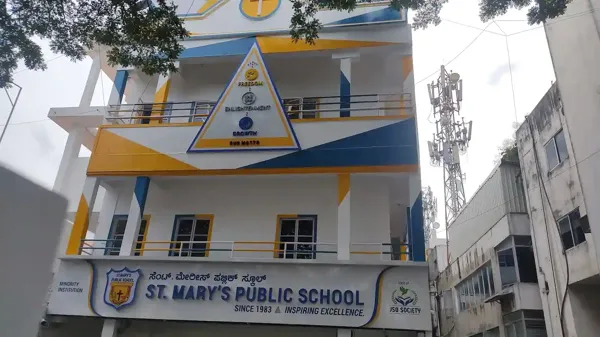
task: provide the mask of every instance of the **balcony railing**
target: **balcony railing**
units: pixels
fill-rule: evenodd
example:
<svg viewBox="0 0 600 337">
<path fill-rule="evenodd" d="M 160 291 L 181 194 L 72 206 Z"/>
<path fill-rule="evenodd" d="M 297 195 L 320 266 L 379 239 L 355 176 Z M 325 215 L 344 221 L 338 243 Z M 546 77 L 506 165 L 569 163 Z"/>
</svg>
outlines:
<svg viewBox="0 0 600 337">
<path fill-rule="evenodd" d="M 411 94 L 407 93 L 399 94 L 370 94 L 346 96 L 332 96 L 287 98 L 281 103 L 291 119 L 313 119 L 339 117 L 341 111 L 348 112 L 351 117 L 382 116 L 394 116 L 411 115 L 413 111 Z M 107 109 L 106 120 L 113 124 L 148 124 L 154 120 L 163 123 L 180 123 L 203 122 L 217 102 L 207 101 L 200 102 L 192 101 L 184 102 L 147 103 L 112 105 Z"/>
<path fill-rule="evenodd" d="M 330 256 L 335 259 L 337 252 L 337 244 L 329 242 L 288 242 L 266 241 L 136 241 L 134 250 L 135 256 L 142 256 L 146 253 L 160 252 L 152 256 L 168 255 L 175 258 L 180 257 L 209 257 L 210 253 L 219 252 L 221 257 L 237 258 L 241 257 L 263 259 L 283 258 L 288 259 L 315 259 L 319 256 Z M 398 251 L 394 252 L 391 243 L 351 243 L 351 255 L 368 256 L 377 256 L 379 260 L 394 260 L 405 254 L 409 256 L 407 244 L 402 244 L 397 247 Z M 83 239 L 80 247 L 81 255 L 119 255 L 122 240 Z M 402 252 L 401 246 L 407 248 Z"/>
</svg>

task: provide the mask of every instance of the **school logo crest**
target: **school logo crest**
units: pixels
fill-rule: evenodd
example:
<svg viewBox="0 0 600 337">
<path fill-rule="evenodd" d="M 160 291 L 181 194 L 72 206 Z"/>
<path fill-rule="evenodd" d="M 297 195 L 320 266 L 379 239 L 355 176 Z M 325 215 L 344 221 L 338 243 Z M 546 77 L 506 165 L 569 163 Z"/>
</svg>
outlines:
<svg viewBox="0 0 600 337">
<path fill-rule="evenodd" d="M 141 271 L 138 269 L 134 270 L 130 270 L 126 267 L 122 269 L 116 270 L 111 268 L 107 273 L 107 278 L 104 296 L 104 302 L 108 305 L 118 310 L 133 303 L 134 301 L 138 282 L 141 276 Z"/>
<path fill-rule="evenodd" d="M 392 292 L 392 302 L 396 305 L 405 307 L 411 305 L 413 306 L 417 304 L 418 300 L 417 293 L 412 290 L 403 286 L 402 286 Z"/>
</svg>

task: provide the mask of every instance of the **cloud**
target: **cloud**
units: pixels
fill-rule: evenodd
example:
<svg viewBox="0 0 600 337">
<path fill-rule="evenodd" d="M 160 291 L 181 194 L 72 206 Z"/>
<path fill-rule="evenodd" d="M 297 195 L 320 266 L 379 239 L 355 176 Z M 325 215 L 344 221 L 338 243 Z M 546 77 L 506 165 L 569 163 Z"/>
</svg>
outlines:
<svg viewBox="0 0 600 337">
<path fill-rule="evenodd" d="M 488 85 L 493 86 L 495 86 L 499 84 L 502 79 L 506 74 L 507 77 L 510 73 L 510 68 L 508 63 L 506 63 L 498 66 L 491 72 L 488 78 Z M 513 73 L 518 69 L 518 65 L 514 63 L 511 63 Z"/>
</svg>

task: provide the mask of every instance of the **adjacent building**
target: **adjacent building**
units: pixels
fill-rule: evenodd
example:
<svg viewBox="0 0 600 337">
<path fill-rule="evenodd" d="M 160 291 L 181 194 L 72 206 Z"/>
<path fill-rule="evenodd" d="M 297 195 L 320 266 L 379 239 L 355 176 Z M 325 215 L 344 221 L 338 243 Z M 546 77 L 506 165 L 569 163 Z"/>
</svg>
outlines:
<svg viewBox="0 0 600 337">
<path fill-rule="evenodd" d="M 600 272 L 594 230 L 600 231 L 591 220 L 589 210 L 594 207 L 584 192 L 584 186 L 594 185 L 597 178 L 593 175 L 583 175 L 576 154 L 572 134 L 585 131 L 576 126 L 571 128 L 566 117 L 570 114 L 585 114 L 584 110 L 576 109 L 569 110 L 565 104 L 559 85 L 555 83 L 517 131 L 517 137 L 521 164 L 531 220 L 537 266 L 538 277 L 549 336 L 597 336 L 600 308 L 598 295 L 600 291 Z M 588 133 L 589 146 L 596 140 L 597 135 Z M 594 169 L 599 172 L 600 165 Z"/>
<path fill-rule="evenodd" d="M 517 132 L 520 159 L 528 202 L 536 255 L 538 278 L 549 337 L 571 337 L 598 336 L 600 308 L 600 269 L 598 263 L 600 256 L 597 246 L 600 241 L 600 166 L 600 138 L 598 134 L 600 103 L 598 96 L 600 66 L 597 61 L 600 56 L 599 14 L 600 0 L 574 0 L 568 4 L 566 13 L 562 16 L 547 22 L 544 27 L 557 81 L 545 95 Z"/>
<path fill-rule="evenodd" d="M 464 337 L 468 336 L 487 337 L 545 337 L 544 319 L 538 284 L 529 220 L 519 164 L 504 157 L 449 226 L 449 248 L 451 259 L 449 265 L 437 278 L 438 310 L 440 326 L 440 336 Z"/>
<path fill-rule="evenodd" d="M 294 43 L 287 32 L 293 3 L 279 0 L 207 1 L 178 0 L 177 4 L 192 36 L 184 42 L 177 73 L 150 77 L 137 69 L 107 66 L 102 47 L 89 52 L 94 61 L 79 107 L 52 108 L 48 116 L 70 134 L 54 189 L 69 197 L 70 203 L 41 336 L 141 337 L 229 336 L 240 334 L 253 336 L 410 337 L 430 335 L 432 328 L 423 227 L 420 176 L 412 67 L 412 38 L 405 12 L 391 9 L 388 2 L 360 3 L 352 13 L 321 9 L 317 15 L 324 27 L 316 44 Z M 114 89 L 106 106 L 89 106 L 100 71 L 114 78 Z M 78 157 L 82 145 L 91 150 L 91 158 Z"/>
</svg>

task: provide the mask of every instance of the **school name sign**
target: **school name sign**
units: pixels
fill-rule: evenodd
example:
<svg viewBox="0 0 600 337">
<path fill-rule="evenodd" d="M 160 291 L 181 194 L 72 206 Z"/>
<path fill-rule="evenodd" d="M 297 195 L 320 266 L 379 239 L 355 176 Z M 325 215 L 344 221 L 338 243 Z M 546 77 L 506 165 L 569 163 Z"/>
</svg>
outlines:
<svg viewBox="0 0 600 337">
<path fill-rule="evenodd" d="M 373 328 L 431 331 L 431 326 L 428 289 L 428 270 L 426 265 L 389 266 L 313 264 L 256 264 L 213 262 L 176 262 L 83 260 L 63 260 L 57 274 L 49 303 L 49 313 L 60 315 L 79 315 L 124 318 L 226 322 Z"/>
</svg>

